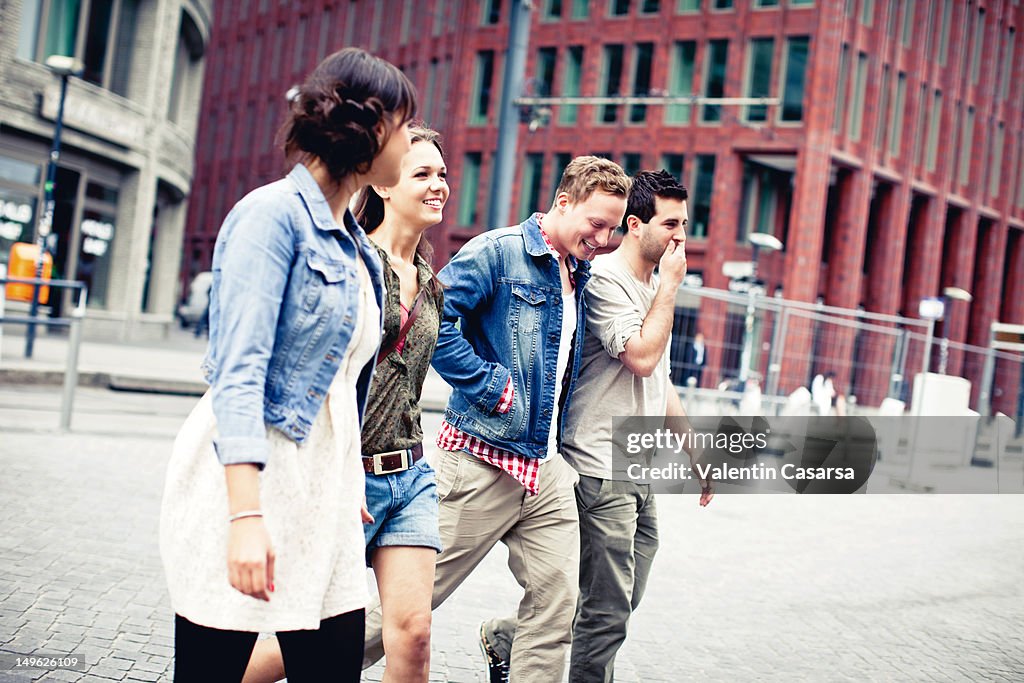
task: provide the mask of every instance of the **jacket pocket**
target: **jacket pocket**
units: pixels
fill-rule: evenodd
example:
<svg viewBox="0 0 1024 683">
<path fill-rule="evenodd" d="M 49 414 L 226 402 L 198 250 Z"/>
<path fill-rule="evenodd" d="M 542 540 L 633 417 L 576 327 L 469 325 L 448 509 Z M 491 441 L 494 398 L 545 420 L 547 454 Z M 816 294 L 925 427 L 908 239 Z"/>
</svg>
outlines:
<svg viewBox="0 0 1024 683">
<path fill-rule="evenodd" d="M 305 258 L 306 268 L 305 284 L 302 299 L 303 308 L 310 313 L 318 309 L 318 303 L 325 298 L 334 299 L 340 301 L 344 283 L 352 278 L 349 267 L 343 262 L 327 258 L 313 251 L 308 251 Z"/>
</svg>

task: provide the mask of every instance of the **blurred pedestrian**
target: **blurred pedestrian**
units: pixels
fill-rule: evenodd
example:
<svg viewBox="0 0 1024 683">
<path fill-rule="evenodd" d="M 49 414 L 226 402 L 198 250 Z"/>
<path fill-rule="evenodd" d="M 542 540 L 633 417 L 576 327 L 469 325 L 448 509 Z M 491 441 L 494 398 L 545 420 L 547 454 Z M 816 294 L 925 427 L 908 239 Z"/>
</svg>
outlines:
<svg viewBox="0 0 1024 683">
<path fill-rule="evenodd" d="M 409 130 L 413 146 L 402 161 L 399 184 L 389 187 L 372 186 L 363 190 L 356 199 L 355 217 L 370 236 L 383 263 L 387 294 L 384 316 L 384 336 L 368 398 L 362 439 L 367 505 L 373 521 L 364 526 L 367 564 L 373 566 L 383 611 L 383 638 L 387 656 L 385 679 L 407 682 L 426 682 L 429 676 L 431 604 L 436 554 L 441 550 L 434 469 L 423 458 L 420 395 L 437 339 L 443 303 L 443 291 L 430 265 L 432 250 L 424 235 L 426 230 L 440 222 L 449 193 L 447 173 L 437 132 L 414 124 Z M 272 638 L 258 641 L 244 682 L 269 683 L 284 678 L 285 672 L 277 640 Z"/>
<path fill-rule="evenodd" d="M 359 679 L 366 591 L 361 508 L 364 490 L 359 431 L 382 329 L 383 275 L 377 252 L 347 208 L 354 193 L 369 183 L 388 187 L 398 182 L 401 160 L 410 147 L 408 123 L 417 108 L 413 86 L 395 66 L 352 47 L 326 57 L 300 87 L 282 132 L 286 157 L 295 164 L 286 178 L 253 191 L 233 207 L 220 231 L 213 256 L 209 351 L 203 367 L 211 388 L 188 417 L 177 437 L 169 466 L 161 516 L 161 548 L 175 618 L 175 680 L 241 681 L 258 632 L 277 632 L 291 682 Z"/>
</svg>

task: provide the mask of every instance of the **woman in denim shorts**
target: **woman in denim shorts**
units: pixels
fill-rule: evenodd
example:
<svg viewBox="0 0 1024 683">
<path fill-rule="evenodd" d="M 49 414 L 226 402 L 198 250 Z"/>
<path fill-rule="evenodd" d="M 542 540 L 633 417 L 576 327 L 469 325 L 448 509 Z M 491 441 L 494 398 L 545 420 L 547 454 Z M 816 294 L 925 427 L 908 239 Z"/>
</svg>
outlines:
<svg viewBox="0 0 1024 683">
<path fill-rule="evenodd" d="M 443 303 L 442 289 L 430 265 L 432 249 L 423 236 L 427 229 L 439 223 L 449 192 L 438 132 L 413 124 L 409 129 L 413 146 L 402 159 L 400 181 L 392 187 L 370 186 L 357 198 L 354 214 L 378 250 L 382 262 L 387 293 L 384 311 L 384 332 L 376 370 L 371 386 L 362 431 L 363 467 L 366 474 L 366 505 L 373 520 L 364 524 L 367 564 L 374 568 L 383 614 L 383 635 L 387 658 L 385 680 L 427 681 L 429 671 L 431 603 L 436 555 L 441 549 L 438 527 L 438 508 L 434 471 L 423 457 L 419 396 L 435 348 Z M 246 683 L 277 681 L 284 673 L 276 642 L 272 638 L 258 643 L 245 679 Z"/>
</svg>

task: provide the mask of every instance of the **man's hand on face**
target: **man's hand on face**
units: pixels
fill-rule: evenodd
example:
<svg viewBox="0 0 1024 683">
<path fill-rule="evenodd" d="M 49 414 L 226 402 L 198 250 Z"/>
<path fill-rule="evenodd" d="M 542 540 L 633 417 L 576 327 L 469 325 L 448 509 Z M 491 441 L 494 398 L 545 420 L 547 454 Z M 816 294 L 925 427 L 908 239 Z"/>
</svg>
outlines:
<svg viewBox="0 0 1024 683">
<path fill-rule="evenodd" d="M 659 273 L 663 284 L 670 287 L 674 290 L 681 285 L 686 274 L 687 266 L 685 252 L 685 240 L 670 240 L 659 262 Z"/>
</svg>

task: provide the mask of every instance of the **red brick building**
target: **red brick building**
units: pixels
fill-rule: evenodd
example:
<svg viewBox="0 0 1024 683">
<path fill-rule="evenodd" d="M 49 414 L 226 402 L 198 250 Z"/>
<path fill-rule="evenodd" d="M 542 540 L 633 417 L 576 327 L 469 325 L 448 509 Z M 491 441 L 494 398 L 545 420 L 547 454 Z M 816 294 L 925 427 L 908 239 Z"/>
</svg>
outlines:
<svg viewBox="0 0 1024 683">
<path fill-rule="evenodd" d="M 919 300 L 953 285 L 972 292 L 974 302 L 951 307 L 941 332 L 951 340 L 985 346 L 991 321 L 1024 323 L 1024 52 L 1020 38 L 1024 7 L 1014 0 L 534 0 L 529 33 L 527 95 L 651 94 L 779 97 L 772 106 L 553 106 L 545 126 L 520 126 L 512 221 L 548 204 L 564 164 L 577 153 L 610 156 L 628 169 L 666 167 L 690 189 L 689 267 L 708 287 L 725 288 L 724 261 L 750 259 L 749 233 L 772 232 L 786 249 L 761 256 L 760 275 L 772 292 L 781 287 L 785 298 L 915 317 Z M 222 0 L 216 4 L 182 277 L 208 267 L 216 231 L 227 210 L 245 192 L 282 174 L 282 161 L 270 142 L 285 110 L 285 93 L 324 55 L 345 45 L 360 45 L 401 66 L 420 89 L 422 117 L 444 133 L 453 191 L 444 223 L 430 233 L 441 259 L 485 226 L 511 0 Z M 780 390 L 806 384 L 812 371 L 810 336 L 791 329 Z M 841 370 L 855 350 L 853 332 L 813 351 Z M 952 354 L 948 371 L 979 381 L 980 367 Z M 868 378 L 865 402 L 876 403 L 885 393 L 886 377 Z M 1016 391 L 1002 391 L 994 407 L 1013 413 Z M 724 317 L 701 325 L 710 340 L 723 333 Z M 723 355 L 709 344 L 709 368 L 721 367 Z"/>
</svg>

